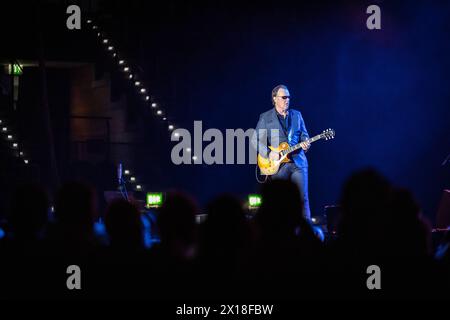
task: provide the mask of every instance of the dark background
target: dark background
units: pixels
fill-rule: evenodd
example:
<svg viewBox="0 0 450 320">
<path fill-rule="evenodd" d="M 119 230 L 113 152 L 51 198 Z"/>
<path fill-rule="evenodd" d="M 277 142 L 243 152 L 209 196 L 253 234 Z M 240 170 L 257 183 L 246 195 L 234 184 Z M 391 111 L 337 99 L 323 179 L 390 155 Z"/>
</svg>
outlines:
<svg viewBox="0 0 450 320">
<path fill-rule="evenodd" d="M 95 62 L 99 70 L 114 72 L 114 66 L 108 63 L 84 24 L 82 31 L 68 31 L 65 26 L 65 5 L 76 3 L 100 23 L 128 59 L 138 66 L 154 97 L 162 104 L 176 126 L 191 129 L 195 120 L 203 120 L 203 129 L 250 128 L 256 125 L 259 114 L 271 108 L 270 91 L 276 85 L 282 83 L 288 86 L 292 95 L 291 106 L 301 111 L 311 137 L 327 128 L 335 128 L 336 140 L 315 143 L 308 152 L 310 199 L 313 214 L 321 214 L 325 205 L 338 203 L 341 186 L 350 173 L 359 168 L 371 166 L 381 171 L 394 183 L 411 189 L 429 217 L 434 219 L 442 189 L 449 186 L 450 165 L 440 166 L 450 150 L 450 1 L 335 1 L 251 3 L 222 1 L 199 2 L 101 1 L 76 1 L 72 2 L 46 1 L 42 6 L 45 23 L 46 56 L 60 59 Z M 185 189 L 203 204 L 219 193 L 229 191 L 243 197 L 258 190 L 254 165 L 173 165 L 170 160 L 171 143 L 157 119 L 134 106 L 137 102 L 130 98 L 130 120 L 142 123 L 142 144 L 147 151 L 140 160 L 139 171 L 152 190 Z M 36 56 L 35 7 L 15 4 L 5 12 L 17 11 L 2 22 L 4 36 L 2 46 L 11 55 Z M 377 3 L 381 8 L 382 30 L 366 29 L 366 7 Z M 51 89 L 50 101 L 63 101 L 67 91 Z M 113 96 L 122 91 L 133 95 L 127 87 L 118 82 L 113 84 Z"/>
</svg>

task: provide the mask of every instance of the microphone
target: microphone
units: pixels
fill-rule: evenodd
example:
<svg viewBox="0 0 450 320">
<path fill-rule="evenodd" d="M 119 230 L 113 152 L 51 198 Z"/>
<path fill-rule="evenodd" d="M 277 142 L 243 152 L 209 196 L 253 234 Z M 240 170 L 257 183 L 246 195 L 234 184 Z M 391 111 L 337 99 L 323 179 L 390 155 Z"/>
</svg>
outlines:
<svg viewBox="0 0 450 320">
<path fill-rule="evenodd" d="M 117 175 L 119 186 L 122 182 L 122 163 L 119 163 L 117 171 Z"/>
</svg>

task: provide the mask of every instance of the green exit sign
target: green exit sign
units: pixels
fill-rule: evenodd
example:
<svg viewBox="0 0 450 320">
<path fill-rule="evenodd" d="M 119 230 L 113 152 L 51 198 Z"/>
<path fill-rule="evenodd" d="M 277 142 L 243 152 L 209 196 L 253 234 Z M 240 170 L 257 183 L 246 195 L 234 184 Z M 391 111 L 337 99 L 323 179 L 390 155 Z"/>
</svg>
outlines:
<svg viewBox="0 0 450 320">
<path fill-rule="evenodd" d="M 163 194 L 161 193 L 147 193 L 146 201 L 147 207 L 152 208 L 157 208 L 162 206 L 163 202 Z"/>
<path fill-rule="evenodd" d="M 262 200 L 261 196 L 257 194 L 252 194 L 248 196 L 248 201 L 250 209 L 251 208 L 257 208 L 261 206 Z"/>
</svg>

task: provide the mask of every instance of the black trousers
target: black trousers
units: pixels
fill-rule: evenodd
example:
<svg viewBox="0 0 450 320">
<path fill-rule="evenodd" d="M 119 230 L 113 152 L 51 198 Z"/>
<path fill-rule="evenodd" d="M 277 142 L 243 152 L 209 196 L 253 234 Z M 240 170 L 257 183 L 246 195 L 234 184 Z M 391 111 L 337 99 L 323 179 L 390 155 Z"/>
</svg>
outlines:
<svg viewBox="0 0 450 320">
<path fill-rule="evenodd" d="M 289 163 L 284 163 L 280 166 L 279 170 L 276 174 L 271 176 L 273 180 L 274 179 L 283 179 L 290 180 L 296 184 L 299 189 L 300 194 L 304 201 L 303 215 L 309 222 L 311 217 L 309 202 L 308 191 L 308 167 L 301 168 L 296 166 L 295 162 L 287 162 Z"/>
</svg>

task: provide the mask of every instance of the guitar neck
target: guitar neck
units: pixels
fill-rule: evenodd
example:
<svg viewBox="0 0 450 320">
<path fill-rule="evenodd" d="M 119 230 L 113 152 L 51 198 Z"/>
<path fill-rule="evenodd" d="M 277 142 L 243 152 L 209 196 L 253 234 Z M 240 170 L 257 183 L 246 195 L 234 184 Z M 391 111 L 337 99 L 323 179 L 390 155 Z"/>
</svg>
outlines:
<svg viewBox="0 0 450 320">
<path fill-rule="evenodd" d="M 306 142 L 311 143 L 319 140 L 323 138 L 323 134 L 319 134 L 302 142 Z M 301 148 L 301 143 L 292 146 L 285 150 L 286 155 L 287 154 L 292 152 Z"/>
</svg>

